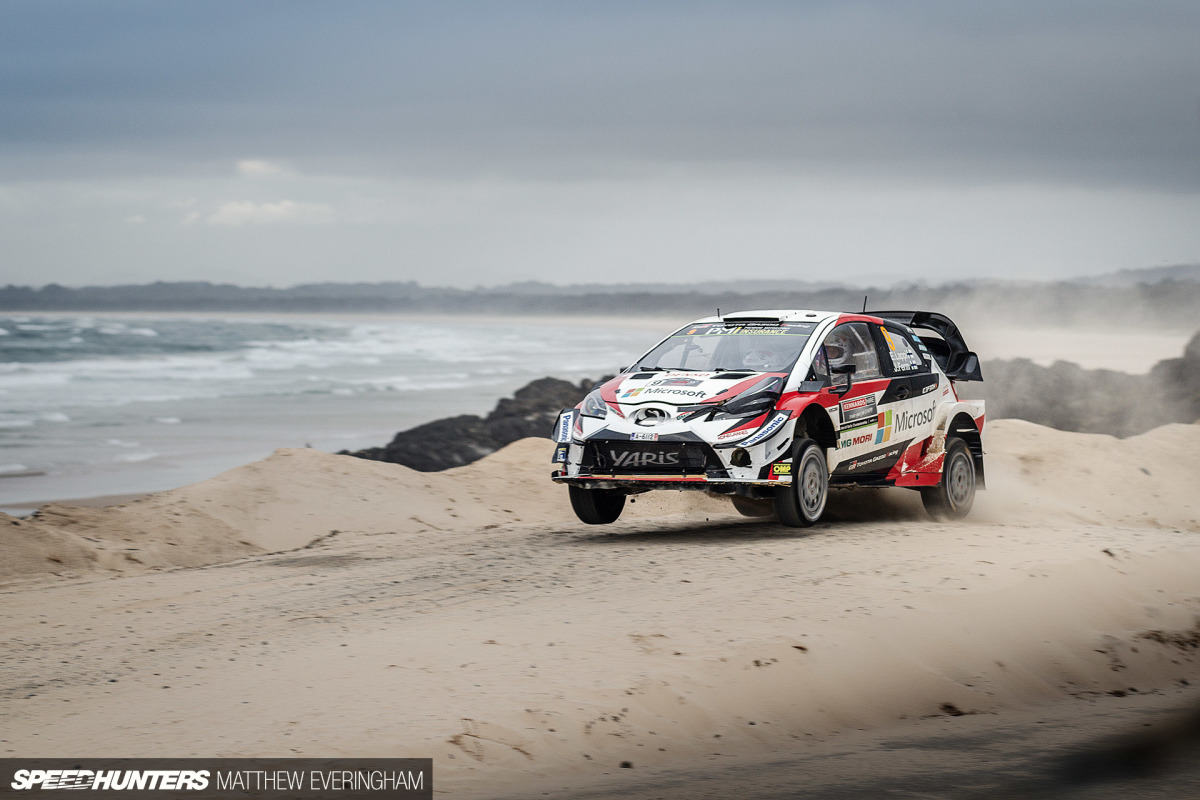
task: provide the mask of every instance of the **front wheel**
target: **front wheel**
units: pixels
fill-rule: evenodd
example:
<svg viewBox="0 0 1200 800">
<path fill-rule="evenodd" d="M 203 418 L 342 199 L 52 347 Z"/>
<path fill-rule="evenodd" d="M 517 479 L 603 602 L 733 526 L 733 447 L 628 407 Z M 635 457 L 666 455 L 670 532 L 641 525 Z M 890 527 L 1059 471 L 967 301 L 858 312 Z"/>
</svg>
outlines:
<svg viewBox="0 0 1200 800">
<path fill-rule="evenodd" d="M 976 474 L 974 461 L 966 443 L 961 438 L 948 438 L 946 442 L 942 479 L 939 485 L 922 489 L 921 493 L 923 504 L 930 516 L 936 520 L 951 520 L 965 517 L 971 511 L 976 491 Z"/>
<path fill-rule="evenodd" d="M 570 501 L 574 512 L 581 521 L 588 524 L 609 524 L 619 518 L 625 504 L 626 494 L 616 490 L 600 489 L 587 489 L 574 485 L 568 485 Z"/>
<path fill-rule="evenodd" d="M 792 470 L 792 484 L 777 488 L 774 503 L 775 511 L 780 522 L 791 527 L 809 527 L 816 523 L 824 511 L 828 494 L 829 476 L 825 455 L 817 443 L 809 439 L 799 439 L 793 447 Z"/>
<path fill-rule="evenodd" d="M 737 512 L 744 516 L 753 518 L 760 517 L 768 517 L 775 513 L 772 501 L 767 499 L 761 499 L 745 497 L 740 495 L 733 495 L 731 498 L 733 506 Z"/>
</svg>

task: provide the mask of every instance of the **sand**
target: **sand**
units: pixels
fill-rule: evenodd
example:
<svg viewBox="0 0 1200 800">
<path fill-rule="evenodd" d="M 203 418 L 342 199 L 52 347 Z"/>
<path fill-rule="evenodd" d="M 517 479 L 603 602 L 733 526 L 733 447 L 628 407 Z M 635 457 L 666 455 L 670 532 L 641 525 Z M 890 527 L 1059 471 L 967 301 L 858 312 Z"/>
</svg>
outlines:
<svg viewBox="0 0 1200 800">
<path fill-rule="evenodd" d="M 643 495 L 612 527 L 577 523 L 561 488 L 549 482 L 551 442 L 525 439 L 469 467 L 433 474 L 309 450 L 287 450 L 195 485 L 103 509 L 48 505 L 31 521 L 2 517 L 0 756 L 432 756 L 438 797 L 732 796 L 735 776 L 743 796 L 790 796 L 789 769 L 810 776 L 844 765 L 823 787 L 854 778 L 866 797 L 915 770 L 935 783 L 970 774 L 977 787 L 1015 779 L 1023 760 L 999 778 L 967 770 L 974 753 L 1024 753 L 1020 724 L 1053 721 L 1060 740 L 1080 740 L 1152 710 L 1165 713 L 1200 696 L 1200 425 L 1172 425 L 1126 440 L 1057 431 L 1001 419 L 986 434 L 988 488 L 964 523 L 934 524 L 925 517 L 916 494 L 902 490 L 835 491 L 825 521 L 807 532 L 738 516 L 727 503 L 693 493 Z M 898 765 L 894 742 L 909 741 L 922 758 Z"/>
</svg>

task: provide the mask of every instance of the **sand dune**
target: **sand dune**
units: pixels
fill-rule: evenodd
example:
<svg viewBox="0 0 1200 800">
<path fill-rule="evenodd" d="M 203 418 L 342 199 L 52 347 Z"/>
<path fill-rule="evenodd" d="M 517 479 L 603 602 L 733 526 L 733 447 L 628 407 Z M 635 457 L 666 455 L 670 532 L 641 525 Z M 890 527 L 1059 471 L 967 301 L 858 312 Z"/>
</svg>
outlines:
<svg viewBox="0 0 1200 800">
<path fill-rule="evenodd" d="M 306 450 L 289 450 L 195 485 L 108 509 L 47 506 L 31 521 L 2 520 L 6 591 L 0 621 L 10 643 L 4 653 L 4 755 L 432 755 L 439 794 L 455 797 L 568 795 L 593 785 L 615 794 L 674 771 L 797 756 L 856 730 L 902 730 L 935 723 L 947 733 L 1044 704 L 1072 703 L 1080 713 L 1106 699 L 1186 691 L 1200 679 L 1200 425 L 1171 425 L 1131 439 L 1064 433 L 1021 422 L 996 421 L 986 435 L 988 486 L 969 521 L 948 526 L 929 523 L 915 494 L 901 490 L 835 492 L 827 521 L 806 533 L 735 515 L 725 502 L 689 494 L 644 495 L 613 527 L 589 527 L 575 522 L 563 490 L 548 481 L 550 442 L 525 439 L 471 466 L 436 474 Z"/>
</svg>

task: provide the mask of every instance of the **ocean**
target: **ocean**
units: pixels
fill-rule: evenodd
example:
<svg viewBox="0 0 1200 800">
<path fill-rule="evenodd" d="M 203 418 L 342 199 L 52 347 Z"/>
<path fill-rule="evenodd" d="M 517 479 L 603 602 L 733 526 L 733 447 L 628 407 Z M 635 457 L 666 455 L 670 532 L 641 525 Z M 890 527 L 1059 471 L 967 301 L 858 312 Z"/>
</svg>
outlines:
<svg viewBox="0 0 1200 800">
<path fill-rule="evenodd" d="M 533 379 L 549 376 L 575 381 L 614 373 L 670 332 L 671 322 L 643 320 L 571 320 L 526 318 L 390 318 L 343 315 L 58 314 L 0 315 L 0 510 L 25 514 L 41 501 L 157 491 L 185 485 L 269 455 L 275 448 L 308 446 L 331 452 L 386 444 L 397 431 L 439 418 L 466 413 L 486 415 L 497 401 Z"/>
</svg>

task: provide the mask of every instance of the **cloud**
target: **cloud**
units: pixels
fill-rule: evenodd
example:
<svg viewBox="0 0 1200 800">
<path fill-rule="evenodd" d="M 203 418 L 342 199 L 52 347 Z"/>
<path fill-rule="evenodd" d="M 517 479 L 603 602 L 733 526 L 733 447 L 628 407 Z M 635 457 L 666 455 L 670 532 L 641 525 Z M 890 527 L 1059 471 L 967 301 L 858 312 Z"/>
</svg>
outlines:
<svg viewBox="0 0 1200 800">
<path fill-rule="evenodd" d="M 261 159 L 242 159 L 237 162 L 237 169 L 240 174 L 250 177 L 268 177 L 287 173 L 289 170 L 281 164 Z"/>
<path fill-rule="evenodd" d="M 132 224 L 146 224 L 146 216 L 139 214 L 135 214 L 125 218 L 125 222 Z"/>
<path fill-rule="evenodd" d="M 214 212 L 206 217 L 205 221 L 211 225 L 234 227 L 281 224 L 294 224 L 307 225 L 332 223 L 336 217 L 336 210 L 331 206 L 326 204 L 297 202 L 288 200 L 278 202 L 256 203 L 248 201 L 232 201 L 224 203 Z M 190 215 L 184 222 L 194 221 L 194 217 Z"/>
</svg>

